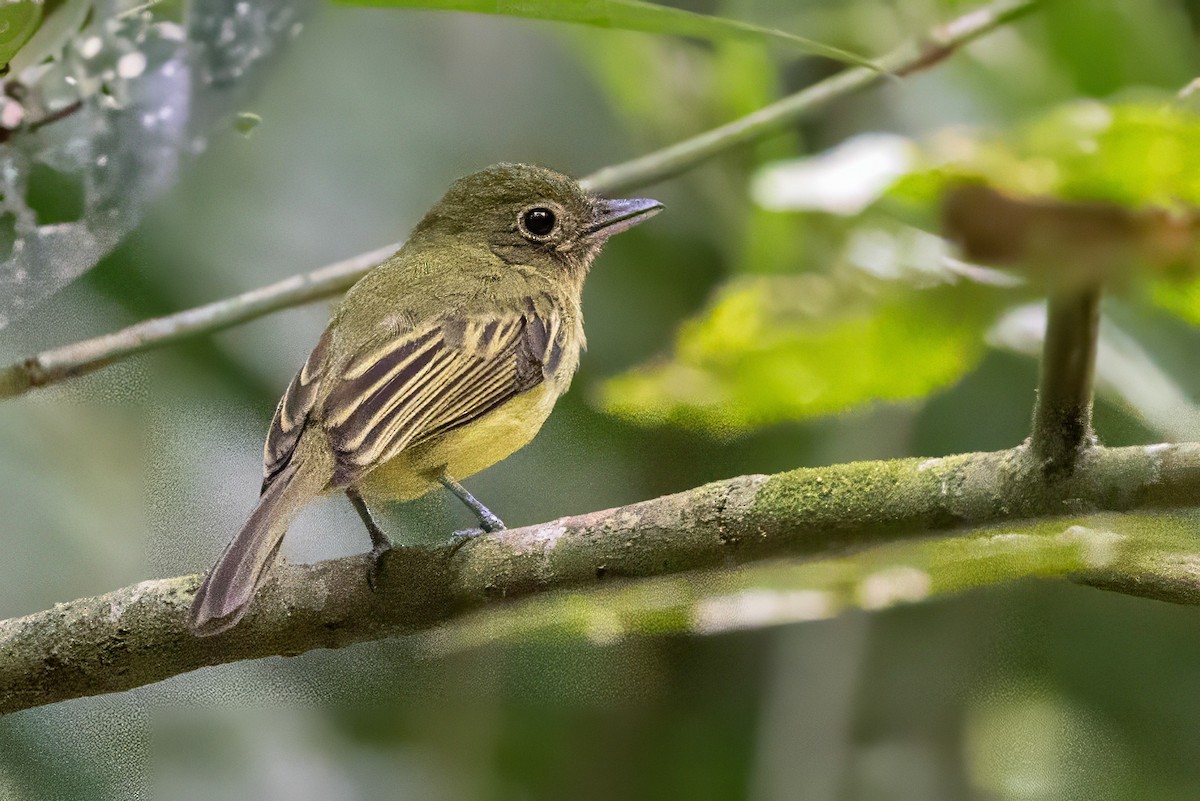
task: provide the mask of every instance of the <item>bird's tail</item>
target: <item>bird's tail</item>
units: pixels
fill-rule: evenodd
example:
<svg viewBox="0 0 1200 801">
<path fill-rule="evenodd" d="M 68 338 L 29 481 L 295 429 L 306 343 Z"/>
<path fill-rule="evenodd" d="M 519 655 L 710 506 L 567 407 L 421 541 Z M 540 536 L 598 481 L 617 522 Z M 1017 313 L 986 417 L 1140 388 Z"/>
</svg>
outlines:
<svg viewBox="0 0 1200 801">
<path fill-rule="evenodd" d="M 189 626 L 196 636 L 210 636 L 226 630 L 237 624 L 245 614 L 268 567 L 274 560 L 291 521 L 300 508 L 324 488 L 325 481 L 303 469 L 303 465 L 293 463 L 277 476 L 262 494 L 250 517 L 210 570 L 196 593 L 189 615 Z"/>
</svg>

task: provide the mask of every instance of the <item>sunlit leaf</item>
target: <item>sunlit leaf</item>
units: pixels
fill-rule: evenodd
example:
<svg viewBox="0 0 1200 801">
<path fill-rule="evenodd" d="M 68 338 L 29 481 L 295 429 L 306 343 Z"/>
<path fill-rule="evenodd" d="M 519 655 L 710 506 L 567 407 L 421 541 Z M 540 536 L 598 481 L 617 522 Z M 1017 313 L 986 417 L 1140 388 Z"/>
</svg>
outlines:
<svg viewBox="0 0 1200 801">
<path fill-rule="evenodd" d="M 608 411 L 644 424 L 677 423 L 725 434 L 780 421 L 837 413 L 867 402 L 914 399 L 954 383 L 976 364 L 984 350 L 983 335 L 994 316 L 1001 293 L 945 272 L 941 240 L 913 231 L 901 235 L 884 229 L 863 229 L 852 236 L 846 259 L 858 267 L 835 273 L 748 277 L 733 281 L 722 290 L 706 312 L 682 328 L 671 360 L 645 366 L 608 381 L 600 399 Z"/>
<path fill-rule="evenodd" d="M 1005 685 L 1004 692 L 982 693 L 969 704 L 963 725 L 963 757 L 971 782 L 984 797 L 1009 801 L 1052 799 L 1056 801 L 1086 801 L 1095 797 L 1097 787 L 1103 787 L 1115 797 L 1137 798 L 1144 786 L 1130 776 L 1137 748 L 1113 719 L 1096 713 L 1087 703 L 1043 683 L 1017 681 Z M 1086 775 L 1090 782 L 1082 787 L 1077 775 Z"/>
<path fill-rule="evenodd" d="M 1194 169 L 1195 154 L 1200 146 L 1200 116 L 1175 103 L 1107 105 L 1092 101 L 1070 104 L 1008 133 L 945 129 L 923 144 L 923 163 L 897 182 L 887 195 L 890 202 L 928 220 L 936 219 L 936 211 L 948 188 L 976 183 L 1018 199 L 1107 204 L 1130 211 L 1153 211 L 1178 216 L 1179 220 L 1164 218 L 1158 229 L 1140 233 L 1149 246 L 1178 250 L 1180 246 L 1171 240 L 1186 236 L 1200 202 L 1200 174 Z"/>
<path fill-rule="evenodd" d="M 877 610 L 1022 579 L 1084 576 L 1102 578 L 1107 572 L 1136 574 L 1161 570 L 1178 560 L 1188 560 L 1200 523 L 1200 512 L 1107 514 L 993 525 L 946 537 L 883 546 L 842 558 L 763 562 L 738 569 L 670 576 L 588 591 L 557 593 L 487 610 L 427 637 L 426 646 L 435 651 L 459 650 L 500 640 L 547 636 L 579 636 L 603 643 L 638 634 L 673 632 L 717 633 L 830 618 L 850 609 Z"/>
<path fill-rule="evenodd" d="M 869 60 L 839 48 L 790 33 L 736 20 L 706 15 L 638 0 L 339 0 L 345 4 L 474 12 L 571 23 L 599 27 L 688 36 L 709 39 L 738 38 L 780 43 L 804 53 L 818 55 L 839 61 L 877 69 Z"/>
</svg>

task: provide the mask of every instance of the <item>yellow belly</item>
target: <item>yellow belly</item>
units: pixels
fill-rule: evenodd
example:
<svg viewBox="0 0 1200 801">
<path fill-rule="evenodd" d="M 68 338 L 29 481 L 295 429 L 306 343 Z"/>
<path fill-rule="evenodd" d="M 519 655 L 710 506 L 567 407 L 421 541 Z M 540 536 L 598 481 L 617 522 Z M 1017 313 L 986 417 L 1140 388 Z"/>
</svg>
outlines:
<svg viewBox="0 0 1200 801">
<path fill-rule="evenodd" d="M 441 486 L 437 479 L 443 472 L 460 481 L 502 460 L 531 441 L 549 415 L 559 395 L 555 382 L 548 381 L 512 399 L 483 417 L 466 426 L 412 448 L 403 450 L 394 458 L 371 471 L 360 483 L 361 492 L 370 501 L 406 501 L 420 497 Z"/>
</svg>

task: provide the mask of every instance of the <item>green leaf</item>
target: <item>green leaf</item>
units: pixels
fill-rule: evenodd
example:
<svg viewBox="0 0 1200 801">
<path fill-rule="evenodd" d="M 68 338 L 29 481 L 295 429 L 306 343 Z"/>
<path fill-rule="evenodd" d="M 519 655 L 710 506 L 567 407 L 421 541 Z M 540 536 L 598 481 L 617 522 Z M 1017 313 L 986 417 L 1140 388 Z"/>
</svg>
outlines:
<svg viewBox="0 0 1200 801">
<path fill-rule="evenodd" d="M 637 0 L 338 0 L 346 4 L 389 7 L 463 11 L 562 22 L 599 27 L 688 36 L 714 40 L 737 38 L 783 44 L 799 51 L 865 67 L 878 71 L 878 67 L 863 57 L 836 47 L 786 32 L 735 20 L 711 16 Z"/>
<path fill-rule="evenodd" d="M 434 652 L 461 650 L 497 641 L 552 636 L 579 636 L 604 643 L 635 635 L 674 632 L 714 633 L 830 618 L 851 608 L 872 611 L 1022 579 L 1080 577 L 1104 585 L 1121 576 L 1169 578 L 1175 572 L 1186 575 L 1195 561 L 1192 551 L 1200 522 L 1200 511 L 1106 514 L 1002 524 L 962 531 L 952 536 L 883 546 L 846 557 L 765 562 L 735 569 L 669 576 L 587 591 L 554 593 L 486 610 L 435 632 L 423 641 Z"/>
<path fill-rule="evenodd" d="M 93 7 L 93 0 L 67 0 L 55 6 L 35 34 L 21 51 L 11 62 L 12 69 L 17 73 L 29 67 L 52 58 L 59 58 L 66 44 L 79 33 Z"/>
<path fill-rule="evenodd" d="M 870 265 L 874 275 L 850 268 L 827 275 L 746 276 L 729 283 L 701 317 L 682 326 L 671 360 L 642 367 L 610 380 L 603 388 L 599 402 L 610 412 L 643 424 L 676 423 L 724 435 L 779 421 L 833 414 L 867 402 L 917 399 L 957 381 L 979 361 L 985 348 L 983 338 L 1004 295 L 942 271 L 941 240 L 910 230 L 899 234 L 881 228 L 856 231 L 847 257 Z"/>
<path fill-rule="evenodd" d="M 42 0 L 7 0 L 0 3 L 0 66 L 6 66 L 17 53 L 28 41 L 36 31 L 41 22 L 43 10 Z"/>
</svg>

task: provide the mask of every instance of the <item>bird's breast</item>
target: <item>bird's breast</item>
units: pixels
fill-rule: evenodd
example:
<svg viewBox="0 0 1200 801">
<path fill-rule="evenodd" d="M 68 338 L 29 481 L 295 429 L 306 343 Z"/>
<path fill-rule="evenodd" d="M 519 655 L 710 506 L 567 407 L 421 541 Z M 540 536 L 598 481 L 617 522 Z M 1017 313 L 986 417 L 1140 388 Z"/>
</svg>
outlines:
<svg viewBox="0 0 1200 801">
<path fill-rule="evenodd" d="M 508 401 L 469 424 L 446 433 L 434 439 L 403 450 L 390 460 L 371 471 L 360 484 L 368 499 L 387 501 L 406 501 L 420 497 L 439 487 L 438 478 L 443 470 L 456 480 L 462 480 L 502 460 L 531 441 L 550 414 L 555 403 L 566 387 L 558 380 L 550 379 Z"/>
</svg>

